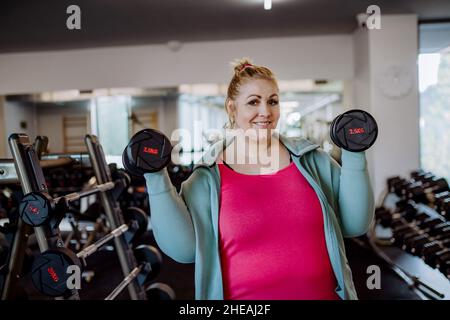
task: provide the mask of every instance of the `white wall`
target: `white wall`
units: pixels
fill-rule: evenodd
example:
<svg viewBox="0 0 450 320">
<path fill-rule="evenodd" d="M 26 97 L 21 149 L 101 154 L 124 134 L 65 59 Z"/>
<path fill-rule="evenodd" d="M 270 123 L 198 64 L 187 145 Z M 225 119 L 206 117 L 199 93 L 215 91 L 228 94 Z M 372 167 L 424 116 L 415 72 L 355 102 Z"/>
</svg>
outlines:
<svg viewBox="0 0 450 320">
<path fill-rule="evenodd" d="M 144 109 L 147 111 L 152 111 L 157 112 L 158 118 L 158 127 L 157 129 L 170 136 L 171 132 L 175 130 L 178 126 L 178 105 L 176 96 L 166 96 L 168 97 L 147 98 L 134 98 L 132 104 L 132 111 L 138 111 Z"/>
<path fill-rule="evenodd" d="M 171 52 L 166 45 L 155 45 L 45 52 L 0 54 L 0 94 L 25 93 L 67 89 L 83 89 L 121 87 L 159 87 L 193 83 L 223 83 L 229 80 L 231 71 L 228 63 L 233 60 L 245 56 L 251 57 L 256 63 L 268 65 L 274 69 L 280 79 L 351 79 L 353 75 L 353 63 L 352 36 L 341 35 L 281 38 L 190 43 L 185 43 L 178 52 Z"/>
<path fill-rule="evenodd" d="M 3 125 L 5 122 L 5 117 L 4 113 L 5 105 L 5 98 L 2 96 L 0 96 L 0 158 L 5 157 L 6 157 L 7 151 L 7 139 L 6 135 L 7 135 L 5 126 Z"/>
<path fill-rule="evenodd" d="M 89 109 L 82 101 L 79 104 L 70 106 L 66 105 L 61 107 L 59 106 L 54 106 L 40 105 L 36 107 L 38 112 L 36 116 L 37 126 L 36 134 L 49 137 L 49 143 L 48 147 L 50 152 L 55 153 L 64 152 L 64 136 L 63 119 L 65 115 L 85 115 L 89 118 Z"/>
<path fill-rule="evenodd" d="M 391 15 L 382 17 L 382 30 L 359 30 L 354 33 L 355 62 L 354 99 L 356 106 L 367 109 L 376 118 L 379 128 L 379 135 L 376 143 L 368 152 L 372 180 L 374 184 L 375 194 L 378 197 L 386 186 L 386 178 L 397 175 L 409 176 L 410 171 L 419 168 L 419 105 L 417 71 L 418 38 L 417 15 Z M 402 66 L 411 72 L 412 84 L 410 92 L 405 97 L 389 98 L 379 89 L 383 74 L 388 66 Z"/>
</svg>

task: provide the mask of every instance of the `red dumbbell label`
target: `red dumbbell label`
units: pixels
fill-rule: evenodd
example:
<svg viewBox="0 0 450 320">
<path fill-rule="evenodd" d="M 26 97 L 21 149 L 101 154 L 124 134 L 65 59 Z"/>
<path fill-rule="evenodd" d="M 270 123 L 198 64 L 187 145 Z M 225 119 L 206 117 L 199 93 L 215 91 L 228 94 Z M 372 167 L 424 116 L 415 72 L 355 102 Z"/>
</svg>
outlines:
<svg viewBox="0 0 450 320">
<path fill-rule="evenodd" d="M 59 278 L 56 272 L 53 267 L 48 267 L 47 270 L 48 273 L 54 282 L 58 282 L 59 280 Z"/>
<path fill-rule="evenodd" d="M 365 132 L 364 128 L 360 127 L 362 128 L 352 128 L 348 129 L 348 133 L 351 135 L 358 134 L 366 133 Z"/>
<path fill-rule="evenodd" d="M 146 153 L 150 154 L 157 155 L 159 150 L 158 149 L 144 146 L 143 148 L 143 152 Z"/>
<path fill-rule="evenodd" d="M 31 213 L 36 215 L 39 214 L 39 210 L 38 208 L 31 205 L 31 204 L 28 206 L 30 213 L 31 211 Z"/>
</svg>

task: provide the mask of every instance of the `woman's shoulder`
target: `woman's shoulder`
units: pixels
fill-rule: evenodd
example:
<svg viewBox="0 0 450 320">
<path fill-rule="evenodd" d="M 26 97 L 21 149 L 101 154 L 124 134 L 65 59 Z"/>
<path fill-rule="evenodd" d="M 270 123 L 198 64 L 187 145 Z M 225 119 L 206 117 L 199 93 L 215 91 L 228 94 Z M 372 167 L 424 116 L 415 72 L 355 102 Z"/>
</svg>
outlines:
<svg viewBox="0 0 450 320">
<path fill-rule="evenodd" d="M 202 204 L 205 199 L 209 199 L 209 196 L 211 192 L 211 182 L 208 171 L 206 167 L 199 167 L 194 169 L 192 173 L 187 180 L 183 181 L 181 185 L 181 192 L 185 200 L 189 204 L 201 202 Z"/>
<path fill-rule="evenodd" d="M 321 147 L 317 144 L 305 138 L 301 137 L 289 137 L 280 134 L 279 139 L 282 143 L 289 151 L 290 153 L 295 155 L 296 156 L 300 156 L 313 151 Z"/>
</svg>

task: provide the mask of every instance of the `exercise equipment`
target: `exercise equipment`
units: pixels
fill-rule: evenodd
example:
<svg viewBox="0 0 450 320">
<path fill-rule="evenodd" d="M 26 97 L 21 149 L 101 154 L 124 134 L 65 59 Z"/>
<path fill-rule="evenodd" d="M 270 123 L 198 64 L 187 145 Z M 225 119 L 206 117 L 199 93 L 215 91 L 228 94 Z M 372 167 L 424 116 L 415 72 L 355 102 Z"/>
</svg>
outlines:
<svg viewBox="0 0 450 320">
<path fill-rule="evenodd" d="M 167 300 L 173 300 L 177 299 L 175 293 L 171 287 L 166 284 L 159 282 L 158 282 L 151 284 L 146 290 L 146 292 L 148 300 L 156 301 Z"/>
<path fill-rule="evenodd" d="M 142 209 L 135 207 L 127 207 L 123 212 L 124 219 L 127 224 L 131 221 L 137 221 L 138 228 L 135 231 L 135 233 L 131 241 L 132 242 L 133 242 L 137 239 L 138 239 L 147 231 L 148 227 L 148 216 Z"/>
<path fill-rule="evenodd" d="M 378 133 L 378 127 L 376 121 L 369 113 L 362 110 L 354 109 L 344 113 L 335 118 L 331 124 L 330 129 L 330 136 L 333 143 L 339 147 L 352 152 L 361 152 L 368 149 L 375 143 Z"/>
<path fill-rule="evenodd" d="M 2 175 L 0 180 L 15 183 L 20 183 L 23 194 L 32 196 L 22 202 L 22 213 L 18 218 L 9 242 L 9 252 L 6 258 L 4 271 L 0 275 L 0 287 L 2 299 L 11 299 L 15 294 L 18 280 L 21 276 L 28 237 L 34 233 L 37 244 L 41 253 L 33 264 L 35 281 L 39 284 L 39 274 L 41 279 L 45 276 L 51 281 L 64 279 L 64 275 L 57 272 L 63 270 L 67 264 L 80 265 L 79 260 L 83 260 L 102 245 L 102 241 L 114 241 L 114 246 L 124 278 L 128 276 L 126 285 L 130 298 L 134 300 L 146 300 L 146 295 L 143 284 L 139 281 L 137 274 L 141 278 L 142 271 L 151 270 L 136 262 L 131 244 L 132 238 L 129 234 L 137 235 L 140 230 L 146 229 L 146 225 L 140 227 L 137 222 L 125 224 L 120 206 L 113 193 L 116 183 L 112 178 L 111 171 L 106 162 L 102 147 L 95 136 L 87 135 L 85 141 L 91 166 L 94 173 L 97 186 L 91 189 L 55 198 L 51 197 L 45 181 L 42 165 L 44 158 L 41 162 L 27 135 L 23 134 L 14 134 L 8 137 L 13 161 L 0 164 L 1 169 L 6 172 L 3 168 L 10 169 L 12 174 Z M 99 197 L 106 219 L 108 229 L 113 231 L 93 244 L 80 251 L 78 256 L 65 247 L 59 228 L 59 223 L 67 205 L 75 200 L 90 194 L 95 194 Z M 64 295 L 59 297 L 66 299 L 79 299 L 78 291 L 74 289 L 69 291 L 64 290 Z M 43 291 L 52 296 L 58 295 L 62 292 L 58 286 L 54 291 L 43 285 L 37 285 Z M 54 168 L 55 163 L 62 165 L 59 159 L 47 159 L 47 168 Z M 41 267 L 55 260 L 60 261 L 52 269 Z M 138 267 L 140 272 L 135 272 Z M 128 277 L 133 270 L 132 276 Z M 123 178 L 118 180 L 127 180 Z"/>
<path fill-rule="evenodd" d="M 67 272 L 70 266 L 77 266 L 81 271 L 86 264 L 85 259 L 94 253 L 105 244 L 114 238 L 119 236 L 124 233 L 127 229 L 126 225 L 123 225 L 95 243 L 76 254 L 65 248 L 50 249 L 40 254 L 33 264 L 32 271 L 32 282 L 36 289 L 43 294 L 52 297 L 65 296 L 71 293 L 71 289 L 68 288 L 67 283 L 71 274 Z M 134 249 L 136 259 L 138 264 L 111 293 L 105 300 L 109 300 L 113 299 L 129 285 L 133 280 L 137 279 L 139 283 L 143 285 L 147 284 L 156 277 L 159 272 L 162 261 L 162 257 L 159 251 L 154 247 L 147 245 L 141 245 Z"/>
<path fill-rule="evenodd" d="M 107 182 L 103 184 L 97 185 L 88 190 L 73 193 L 54 199 L 47 193 L 43 192 L 32 192 L 25 195 L 22 200 L 19 207 L 19 214 L 26 224 L 36 227 L 42 225 L 48 221 L 51 217 L 55 217 L 58 210 L 62 213 L 62 217 L 67 209 L 70 202 L 73 202 L 80 199 L 80 198 L 114 189 L 117 184 L 121 184 L 125 183 L 122 179 L 115 182 L 117 183 Z"/>
<path fill-rule="evenodd" d="M 142 176 L 146 173 L 155 172 L 160 170 L 167 166 L 170 161 L 172 148 L 170 141 L 163 133 L 153 129 L 145 129 L 136 133 L 130 140 L 123 153 L 122 158 L 123 164 L 125 169 L 132 174 L 138 176 Z"/>
</svg>

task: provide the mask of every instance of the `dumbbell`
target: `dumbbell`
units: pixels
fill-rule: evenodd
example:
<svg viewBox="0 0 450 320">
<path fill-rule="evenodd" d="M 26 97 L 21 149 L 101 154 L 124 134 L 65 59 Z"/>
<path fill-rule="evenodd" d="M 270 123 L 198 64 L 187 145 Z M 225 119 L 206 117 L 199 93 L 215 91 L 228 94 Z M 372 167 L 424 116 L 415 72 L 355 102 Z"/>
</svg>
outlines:
<svg viewBox="0 0 450 320">
<path fill-rule="evenodd" d="M 386 180 L 388 189 L 389 192 L 393 192 L 395 191 L 394 188 L 395 185 L 403 181 L 405 181 L 406 180 L 398 176 L 393 176 L 395 177 L 391 177 Z"/>
<path fill-rule="evenodd" d="M 431 229 L 435 226 L 443 222 L 442 220 L 438 218 L 431 217 L 424 220 L 419 224 L 418 223 L 419 228 L 423 230 L 427 230 Z"/>
<path fill-rule="evenodd" d="M 19 215 L 25 223 L 34 227 L 40 226 L 46 223 L 51 219 L 56 219 L 56 224 L 58 224 L 67 210 L 69 203 L 80 199 L 80 198 L 114 189 L 119 185 L 127 184 L 126 179 L 122 179 L 112 182 L 105 182 L 107 183 L 97 185 L 87 190 L 71 193 L 61 197 L 53 198 L 46 192 L 32 192 L 27 194 L 23 197 L 19 206 Z"/>
<path fill-rule="evenodd" d="M 165 300 L 174 300 L 177 298 L 176 297 L 175 293 L 171 287 L 166 284 L 158 282 L 150 285 L 146 290 L 147 299 L 150 300 L 156 301 Z"/>
<path fill-rule="evenodd" d="M 330 136 L 333 143 L 339 147 L 352 152 L 360 152 L 368 149 L 375 143 L 378 133 L 378 127 L 376 121 L 369 113 L 362 110 L 354 109 L 344 113 L 335 118 L 331 124 L 330 129 Z"/>
<path fill-rule="evenodd" d="M 449 191 L 445 191 L 435 195 L 434 204 L 435 202 L 435 208 L 439 213 L 445 217 L 447 217 L 450 213 L 450 193 Z"/>
<path fill-rule="evenodd" d="M 410 253 L 415 254 L 415 253 L 420 251 L 420 250 L 425 244 L 430 242 L 431 241 L 428 235 L 426 234 L 418 234 L 420 235 L 416 235 L 404 238 L 404 242 L 402 248 L 402 249 Z"/>
<path fill-rule="evenodd" d="M 421 178 L 427 175 L 432 175 L 432 173 L 428 171 L 424 171 L 423 169 L 419 169 L 411 172 L 410 175 L 413 179 L 418 180 L 423 179 Z"/>
<path fill-rule="evenodd" d="M 136 176 L 142 176 L 146 173 L 156 172 L 162 169 L 168 165 L 171 159 L 172 146 L 170 140 L 162 133 L 153 129 L 145 129 L 138 132 L 131 138 L 129 143 L 124 150 L 122 156 L 123 167 L 130 173 Z"/>
<path fill-rule="evenodd" d="M 412 184 L 405 190 L 405 194 L 407 198 L 412 199 L 417 202 L 426 203 L 430 202 L 434 202 L 435 195 L 442 192 L 449 191 L 449 187 L 447 181 L 443 178 L 433 178 L 432 180 L 425 182 L 419 182 Z"/>
<path fill-rule="evenodd" d="M 390 182 L 389 187 L 389 192 L 392 192 L 396 194 L 397 196 L 402 197 L 403 197 L 405 193 L 405 189 L 409 187 L 411 183 L 412 182 L 405 179 L 401 179 L 399 180 L 395 180 Z"/>
<path fill-rule="evenodd" d="M 450 227 L 450 222 L 442 222 L 430 228 L 430 230 L 426 232 L 431 236 L 437 236 L 441 233 L 447 228 Z"/>
<path fill-rule="evenodd" d="M 447 261 L 450 261 L 450 250 L 447 248 L 444 249 L 435 253 L 435 267 L 440 269 L 441 267 L 441 266 L 445 265 Z"/>
<path fill-rule="evenodd" d="M 408 224 L 408 222 L 404 219 L 400 213 L 394 213 L 392 216 L 392 218 L 390 226 L 392 230 L 394 230 L 401 227 L 409 225 Z"/>
<path fill-rule="evenodd" d="M 123 211 L 123 213 L 124 219 L 127 224 L 131 223 L 133 221 L 137 221 L 137 226 L 138 226 L 134 233 L 133 237 L 132 237 L 130 242 L 134 242 L 140 238 L 147 230 L 148 226 L 148 216 L 145 212 L 145 211 L 140 208 L 136 207 L 129 207 Z"/>
<path fill-rule="evenodd" d="M 380 223 L 380 225 L 386 228 L 390 226 L 392 222 L 392 218 L 393 214 L 390 211 L 383 207 L 378 207 L 380 208 L 376 208 L 375 213 L 376 220 Z"/>
<path fill-rule="evenodd" d="M 95 252 L 103 245 L 111 239 L 120 235 L 124 228 L 121 226 L 113 231 L 108 235 L 84 249 L 77 254 L 66 248 L 49 249 L 41 253 L 35 260 L 32 267 L 32 282 L 35 288 L 41 293 L 47 296 L 55 297 L 69 295 L 71 291 L 67 285 L 67 281 L 70 276 L 67 269 L 71 266 L 77 266 L 82 271 L 84 264 L 82 261 Z M 144 284 L 148 283 L 156 277 L 159 272 L 162 261 L 161 253 L 154 247 L 147 245 L 141 245 L 134 249 L 134 254 L 139 266 L 132 270 L 128 276 L 113 291 L 107 298 L 114 298 L 131 282 L 137 278 L 140 284 Z"/>
<path fill-rule="evenodd" d="M 433 241 L 429 243 L 428 243 L 423 246 L 421 250 L 420 255 L 425 262 L 429 265 L 434 268 L 435 266 L 435 255 L 436 253 L 441 251 L 443 248 L 439 242 L 437 241 Z"/>
<path fill-rule="evenodd" d="M 434 237 L 437 240 L 444 240 L 450 238 L 450 227 L 448 226 L 446 226 L 440 230 L 438 234 Z"/>
<path fill-rule="evenodd" d="M 413 171 L 411 174 L 411 179 L 412 177 L 415 181 L 426 182 L 430 181 L 436 178 L 435 175 L 430 172 L 422 171 Z"/>
<path fill-rule="evenodd" d="M 416 223 L 414 224 L 419 225 L 421 224 L 426 220 L 430 218 L 430 217 L 427 213 L 423 212 L 419 212 L 416 210 L 408 209 L 410 210 L 402 211 L 399 213 L 404 219 L 406 221 L 410 223 Z"/>
<path fill-rule="evenodd" d="M 131 178 L 125 170 L 117 168 L 117 164 L 113 163 L 108 165 L 110 169 L 111 175 L 113 181 L 122 181 L 122 183 L 116 185 L 116 186 L 112 192 L 113 194 L 114 199 L 117 201 L 124 191 L 128 189 L 128 188 L 131 184 Z"/>
<path fill-rule="evenodd" d="M 400 247 L 402 247 L 405 239 L 406 238 L 412 237 L 420 235 L 419 231 L 415 229 L 409 225 L 402 225 L 398 227 L 397 227 L 392 230 L 393 235 L 391 239 L 391 243 L 396 245 Z"/>
<path fill-rule="evenodd" d="M 140 265 L 133 269 L 127 277 L 118 285 L 116 287 L 104 300 L 112 300 L 116 298 L 125 288 L 130 282 L 137 278 L 140 285 L 145 286 L 155 279 L 158 274 L 159 274 L 162 262 L 162 256 L 158 249 L 152 246 L 148 245 L 141 245 L 134 250 L 134 254 L 136 258 Z M 148 297 L 148 293 L 146 292 L 146 293 Z"/>
<path fill-rule="evenodd" d="M 418 212 L 415 206 L 411 203 L 407 203 L 403 206 L 401 214 L 404 217 L 406 221 L 411 222 L 415 219 L 418 214 Z"/>
<path fill-rule="evenodd" d="M 444 275 L 445 276 L 450 279 L 450 261 L 446 261 L 445 264 L 444 264 L 439 268 L 440 270 Z"/>
</svg>

